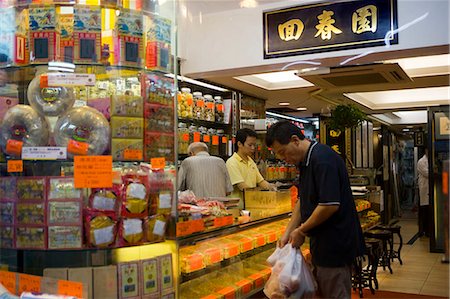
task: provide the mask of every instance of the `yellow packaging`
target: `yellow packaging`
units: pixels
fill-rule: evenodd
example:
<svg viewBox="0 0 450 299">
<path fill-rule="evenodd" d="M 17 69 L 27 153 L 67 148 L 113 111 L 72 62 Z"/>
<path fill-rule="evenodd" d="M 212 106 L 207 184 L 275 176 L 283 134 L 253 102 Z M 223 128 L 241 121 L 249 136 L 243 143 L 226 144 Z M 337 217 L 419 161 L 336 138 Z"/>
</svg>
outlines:
<svg viewBox="0 0 450 299">
<path fill-rule="evenodd" d="M 236 241 L 224 238 L 222 238 L 212 242 L 212 243 L 222 250 L 223 256 L 224 259 L 228 259 L 232 257 L 236 256 L 240 254 L 240 244 Z"/>
<path fill-rule="evenodd" d="M 143 139 L 123 139 L 113 138 L 111 145 L 111 154 L 114 161 L 138 161 L 143 159 Z"/>
<path fill-rule="evenodd" d="M 223 251 L 219 248 L 218 247 L 213 245 L 206 242 L 202 242 L 198 247 L 197 251 L 202 254 L 203 253 L 205 266 L 207 266 L 221 262 L 223 259 Z"/>
<path fill-rule="evenodd" d="M 170 254 L 165 254 L 167 255 L 160 256 L 159 259 L 160 271 L 161 287 L 161 291 L 163 292 L 174 287 L 173 275 L 172 260 L 172 255 Z"/>
<path fill-rule="evenodd" d="M 111 98 L 111 116 L 126 116 L 143 117 L 143 98 L 139 96 L 125 95 L 112 95 Z"/>
<path fill-rule="evenodd" d="M 144 135 L 143 136 L 144 130 L 144 119 L 139 117 L 128 117 L 112 116 L 111 119 L 111 134 L 112 138 L 135 138 L 142 139 Z"/>
<path fill-rule="evenodd" d="M 181 249 L 180 250 L 180 262 L 181 272 L 184 273 L 189 273 L 200 270 L 204 268 L 205 268 L 204 258 L 203 254 L 199 252 L 197 246 L 189 246 Z"/>
</svg>

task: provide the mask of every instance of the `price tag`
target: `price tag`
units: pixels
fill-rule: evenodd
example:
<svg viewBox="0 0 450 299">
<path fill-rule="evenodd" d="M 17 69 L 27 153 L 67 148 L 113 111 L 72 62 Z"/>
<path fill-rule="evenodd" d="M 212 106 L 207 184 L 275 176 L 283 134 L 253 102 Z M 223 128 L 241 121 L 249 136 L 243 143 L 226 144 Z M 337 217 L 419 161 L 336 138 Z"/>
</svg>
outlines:
<svg viewBox="0 0 450 299">
<path fill-rule="evenodd" d="M 191 233 L 191 228 L 189 224 L 189 221 L 185 222 L 178 222 L 176 225 L 176 236 L 183 236 L 190 235 Z"/>
<path fill-rule="evenodd" d="M 4 271 L 0 271 L 0 282 L 7 290 L 13 294 L 16 294 L 16 274 L 12 272 Z"/>
<path fill-rule="evenodd" d="M 40 86 L 41 90 L 43 88 L 45 88 L 49 86 L 48 83 L 48 76 L 46 73 L 44 76 L 44 74 L 40 76 Z"/>
<path fill-rule="evenodd" d="M 198 220 L 187 221 L 190 222 L 191 228 L 192 229 L 192 233 L 196 232 L 200 232 L 205 230 L 204 221 L 203 219 L 196 219 Z"/>
<path fill-rule="evenodd" d="M 58 280 L 58 295 L 74 296 L 78 298 L 83 298 L 83 284 L 79 282 L 68 281 L 62 280 Z"/>
<path fill-rule="evenodd" d="M 164 169 L 166 165 L 166 162 L 164 157 L 159 157 L 161 158 L 151 158 L 151 165 L 152 169 Z"/>
<path fill-rule="evenodd" d="M 212 145 L 219 145 L 219 136 L 215 135 L 213 136 L 212 137 Z"/>
<path fill-rule="evenodd" d="M 95 86 L 96 79 L 95 74 L 90 74 L 70 73 L 50 73 L 47 77 L 47 84 L 51 86 Z"/>
<path fill-rule="evenodd" d="M 41 281 L 41 277 L 32 275 L 23 274 L 19 274 L 19 283 L 18 294 L 20 294 L 23 292 L 40 292 Z"/>
<path fill-rule="evenodd" d="M 220 227 L 233 224 L 233 216 L 227 216 L 223 217 L 218 217 L 214 219 L 214 226 L 216 227 Z"/>
<path fill-rule="evenodd" d="M 189 134 L 186 133 L 182 135 L 182 140 L 186 142 L 190 141 L 189 140 Z"/>
<path fill-rule="evenodd" d="M 211 142 L 210 141 L 210 136 L 208 135 L 204 135 L 203 137 L 203 141 L 207 143 Z"/>
<path fill-rule="evenodd" d="M 75 155 L 87 155 L 88 153 L 89 144 L 84 142 L 80 142 L 73 140 L 69 140 L 67 147 L 67 151 L 72 154 Z"/>
<path fill-rule="evenodd" d="M 143 151 L 139 149 L 128 149 L 124 150 L 124 159 L 129 160 L 142 160 L 143 158 Z"/>
<path fill-rule="evenodd" d="M 192 233 L 204 231 L 205 228 L 203 219 L 196 219 L 198 220 L 194 220 L 182 222 L 178 222 L 176 225 L 176 235 L 179 236 L 184 236 L 192 234 Z"/>
<path fill-rule="evenodd" d="M 228 138 L 225 136 L 223 136 L 222 139 L 222 143 L 225 144 L 228 142 Z"/>
<path fill-rule="evenodd" d="M 8 173 L 17 172 L 23 172 L 23 160 L 8 160 L 7 163 L 7 171 Z"/>
<path fill-rule="evenodd" d="M 74 176 L 75 188 L 108 188 L 112 187 L 112 156 L 74 156 Z"/>
<path fill-rule="evenodd" d="M 199 132 L 194 132 L 193 135 L 193 142 L 198 142 L 202 141 L 200 139 L 201 136 Z"/>
<path fill-rule="evenodd" d="M 20 157 L 22 153 L 23 142 L 21 141 L 10 139 L 7 142 L 6 149 L 6 153 L 8 153 L 8 154 Z"/>
<path fill-rule="evenodd" d="M 204 266 L 203 260 L 203 256 L 200 254 L 192 254 L 188 257 L 188 261 L 190 268 L 191 271 L 194 271 L 202 269 Z"/>
</svg>

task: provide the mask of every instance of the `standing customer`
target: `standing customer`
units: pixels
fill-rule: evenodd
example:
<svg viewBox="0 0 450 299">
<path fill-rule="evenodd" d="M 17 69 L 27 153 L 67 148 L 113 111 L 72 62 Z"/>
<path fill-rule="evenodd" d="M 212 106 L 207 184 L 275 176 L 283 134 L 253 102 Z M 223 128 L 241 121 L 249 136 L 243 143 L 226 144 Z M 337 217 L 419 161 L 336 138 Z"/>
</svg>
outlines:
<svg viewBox="0 0 450 299">
<path fill-rule="evenodd" d="M 280 158 L 291 164 L 297 165 L 300 171 L 299 195 L 300 199 L 295 205 L 291 219 L 279 243 L 283 248 L 289 241 L 293 247 L 299 247 L 304 243 L 306 235 L 310 237 L 310 246 L 315 277 L 318 284 L 318 295 L 324 298 L 351 298 L 351 266 L 354 258 L 364 254 L 364 243 L 360 224 L 353 199 L 346 167 L 343 159 L 328 146 L 307 140 L 298 127 L 286 121 L 282 121 L 271 126 L 267 133 L 266 140 L 267 146 L 271 147 L 275 154 Z"/>
<path fill-rule="evenodd" d="M 188 152 L 191 156 L 185 159 L 181 164 L 178 175 L 178 191 L 190 190 L 193 191 L 196 196 L 200 198 L 205 197 L 224 197 L 230 194 L 233 190 L 224 160 L 218 157 L 210 156 L 208 152 L 208 148 L 206 144 L 202 142 L 194 142 L 189 145 Z"/>
<path fill-rule="evenodd" d="M 430 224 L 429 193 L 429 180 L 428 176 L 429 172 L 428 166 L 429 167 L 427 154 L 429 149 L 425 148 L 425 153 L 422 158 L 419 159 L 417 165 L 418 179 L 419 197 L 420 201 L 419 216 L 419 234 L 429 237 L 430 232 Z"/>
<path fill-rule="evenodd" d="M 245 128 L 237 131 L 236 137 L 235 152 L 227 161 L 226 164 L 232 185 L 237 189 L 241 191 L 259 186 L 263 189 L 274 190 L 277 189 L 265 180 L 260 173 L 256 164 L 251 157 L 255 153 L 257 136 L 256 132 L 250 129 Z"/>
</svg>

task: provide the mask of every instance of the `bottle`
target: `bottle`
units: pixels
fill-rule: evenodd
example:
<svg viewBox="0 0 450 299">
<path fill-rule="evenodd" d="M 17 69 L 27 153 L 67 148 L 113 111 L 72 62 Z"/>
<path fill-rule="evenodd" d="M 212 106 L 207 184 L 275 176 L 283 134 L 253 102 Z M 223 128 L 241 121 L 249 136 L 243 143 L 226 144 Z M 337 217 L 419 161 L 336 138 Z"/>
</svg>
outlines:
<svg viewBox="0 0 450 299">
<path fill-rule="evenodd" d="M 204 120 L 214 122 L 215 120 L 215 114 L 214 109 L 215 111 L 214 104 L 214 100 L 212 96 L 210 95 L 205 95 L 204 97 L 205 101 L 204 118 Z"/>
<path fill-rule="evenodd" d="M 205 107 L 204 100 L 203 96 L 201 92 L 196 91 L 196 92 L 193 93 L 194 104 L 193 105 L 193 114 L 194 118 L 201 120 L 204 120 L 204 111 Z"/>
<path fill-rule="evenodd" d="M 216 96 L 214 97 L 215 105 L 215 121 L 220 123 L 224 123 L 224 108 L 222 98 L 221 96 Z"/>
<path fill-rule="evenodd" d="M 178 98 L 178 116 L 182 118 L 187 118 L 192 119 L 193 117 L 193 97 L 189 88 L 181 88 L 181 93 L 179 93 Z"/>
<path fill-rule="evenodd" d="M 178 153 L 181 154 L 188 154 L 188 149 L 190 138 L 189 129 L 188 129 L 186 124 L 181 122 L 178 125 Z"/>
</svg>

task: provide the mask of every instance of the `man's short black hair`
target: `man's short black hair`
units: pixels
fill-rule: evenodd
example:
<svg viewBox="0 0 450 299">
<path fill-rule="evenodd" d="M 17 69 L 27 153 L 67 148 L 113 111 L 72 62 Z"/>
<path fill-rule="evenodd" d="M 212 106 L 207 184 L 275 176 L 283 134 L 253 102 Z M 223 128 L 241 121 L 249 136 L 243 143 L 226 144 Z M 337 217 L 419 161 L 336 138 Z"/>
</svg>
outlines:
<svg viewBox="0 0 450 299">
<path fill-rule="evenodd" d="M 279 121 L 271 126 L 267 131 L 266 138 L 266 146 L 271 147 L 275 141 L 283 145 L 287 144 L 290 142 L 292 135 L 298 136 L 300 140 L 306 139 L 304 135 L 298 127 L 288 121 Z"/>
<path fill-rule="evenodd" d="M 242 128 L 244 129 L 239 129 L 236 134 L 235 152 L 239 151 L 238 150 L 238 142 L 241 142 L 243 145 L 248 137 L 253 137 L 257 138 L 257 134 L 256 132 L 252 130 L 247 128 Z"/>
</svg>

